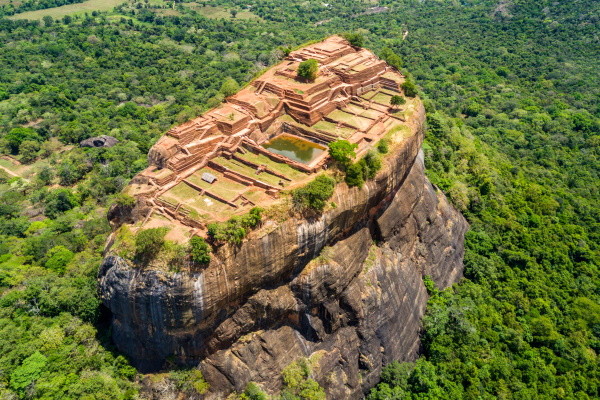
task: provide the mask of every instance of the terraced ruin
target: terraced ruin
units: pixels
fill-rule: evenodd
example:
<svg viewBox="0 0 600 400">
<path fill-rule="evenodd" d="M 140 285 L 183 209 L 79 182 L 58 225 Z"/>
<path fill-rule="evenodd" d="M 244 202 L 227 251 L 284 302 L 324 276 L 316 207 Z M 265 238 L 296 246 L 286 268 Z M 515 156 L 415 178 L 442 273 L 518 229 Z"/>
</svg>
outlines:
<svg viewBox="0 0 600 400">
<path fill-rule="evenodd" d="M 387 133 L 406 123 L 403 112 L 410 108 L 410 100 L 402 110 L 390 106 L 392 96 L 401 94 L 402 75 L 368 50 L 354 47 L 340 36 L 333 36 L 323 41 L 292 52 L 281 63 L 270 69 L 221 105 L 192 120 L 173 128 L 154 145 L 149 153 L 150 166 L 135 178 L 127 191 L 146 204 L 150 210 L 138 226 L 151 227 L 180 224 L 191 234 L 201 234 L 208 223 L 225 220 L 233 215 L 242 214 L 255 205 L 265 206 L 277 201 L 283 191 L 300 186 L 311 180 L 314 174 L 327 167 L 328 159 L 327 144 L 338 139 L 345 139 L 358 145 L 357 155 L 361 156 Z M 303 82 L 297 78 L 298 65 L 309 58 L 319 62 L 318 76 L 311 82 Z"/>
<path fill-rule="evenodd" d="M 468 223 L 425 177 L 422 148 L 425 120 L 425 109 L 419 97 L 407 98 L 401 110 L 393 96 L 401 96 L 404 79 L 399 73 L 367 50 L 356 48 L 337 35 L 294 52 L 219 107 L 169 132 L 148 153 L 152 165 L 135 178 L 128 190 L 138 198 L 134 205 L 126 196 L 108 212 L 115 231 L 108 242 L 99 274 L 101 298 L 112 315 L 113 340 L 141 371 L 159 371 L 172 364 L 198 367 L 211 388 L 206 398 L 227 398 L 231 392 L 241 392 L 251 380 L 272 393 L 281 391 L 282 370 L 299 358 L 310 359 L 315 378 L 331 399 L 359 399 L 379 378 L 382 366 L 393 360 L 415 360 L 420 346 L 419 335 L 428 295 L 422 276 L 427 275 L 442 289 L 457 281 L 462 274 L 463 240 Z M 314 181 L 317 174 L 341 178 L 339 168 L 329 168 L 328 144 L 342 138 L 357 145 L 353 167 L 361 164 L 370 149 L 388 147 L 377 173 L 360 186 L 337 179 L 325 205 L 320 213 L 300 213 L 291 208 L 296 196 L 288 191 Z M 296 78 L 301 61 L 318 59 L 318 72 L 311 83 Z M 156 242 L 148 235 L 164 235 L 163 245 L 149 259 L 138 250 Z M 208 244 L 195 238 L 202 261 L 192 260 L 194 236 L 209 238 Z M 259 225 L 251 226 L 257 212 L 249 213 L 254 205 L 264 209 Z M 326 187 L 304 191 L 310 196 Z M 245 220 L 253 229 L 248 233 L 242 226 Z M 378 146 L 383 137 L 387 146 Z"/>
</svg>

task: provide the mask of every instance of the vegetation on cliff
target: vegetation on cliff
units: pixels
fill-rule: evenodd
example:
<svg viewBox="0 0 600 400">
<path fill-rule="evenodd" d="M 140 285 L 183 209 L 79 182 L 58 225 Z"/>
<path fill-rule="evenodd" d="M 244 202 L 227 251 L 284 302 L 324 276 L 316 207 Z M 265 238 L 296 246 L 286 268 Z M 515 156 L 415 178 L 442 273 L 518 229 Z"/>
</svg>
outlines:
<svg viewBox="0 0 600 400">
<path fill-rule="evenodd" d="M 352 144 L 345 140 L 339 140 L 329 143 L 329 153 L 332 159 L 336 161 L 336 165 L 344 172 L 346 184 L 351 187 L 362 187 L 367 180 L 374 178 L 382 166 L 380 154 L 386 154 L 388 151 L 387 144 L 387 140 L 383 139 L 377 144 L 376 150 L 371 150 L 361 159 L 354 164 L 356 144 Z M 395 96 L 400 98 L 404 100 L 402 96 Z"/>
<path fill-rule="evenodd" d="M 258 226 L 261 222 L 263 209 L 259 207 L 253 207 L 248 213 L 242 216 L 235 216 L 223 223 L 212 223 L 208 225 L 208 237 L 216 244 L 221 244 L 226 242 L 239 245 L 249 232 L 249 230 Z"/>
<path fill-rule="evenodd" d="M 135 394 L 134 372 L 123 357 L 112 354 L 101 319 L 95 279 L 104 242 L 110 229 L 104 217 L 107 206 L 133 175 L 144 167 L 148 147 L 168 128 L 218 103 L 230 90 L 232 81 L 245 82 L 296 44 L 334 32 L 363 29 L 365 43 L 394 66 L 408 68 L 426 100 L 429 129 L 424 149 L 430 177 L 466 215 L 473 227 L 467 238 L 465 282 L 432 297 L 425 321 L 424 357 L 415 364 L 390 366 L 369 398 L 433 398 L 442 391 L 445 398 L 595 398 L 599 387 L 598 353 L 600 340 L 599 303 L 598 165 L 599 145 L 597 6 L 592 0 L 564 4 L 544 0 L 499 4 L 485 0 L 462 5 L 439 2 L 380 2 L 389 7 L 387 13 L 363 14 L 370 5 L 360 2 L 313 2 L 216 0 L 210 4 L 241 8 L 247 5 L 264 20 L 210 20 L 181 3 L 170 16 L 160 6 L 139 2 L 119 7 L 116 14 L 79 17 L 42 25 L 37 22 L 0 20 L 0 145 L 8 158 L 0 159 L 0 398 L 131 398 Z M 81 149 L 70 146 L 99 133 L 114 135 L 121 143 L 108 149 Z"/>
<path fill-rule="evenodd" d="M 300 212 L 311 210 L 319 212 L 323 210 L 327 204 L 327 200 L 332 197 L 335 186 L 335 180 L 327 175 L 323 174 L 317 176 L 314 180 L 302 187 L 294 190 L 292 193 L 292 198 L 294 206 Z"/>
<path fill-rule="evenodd" d="M 249 382 L 244 391 L 240 394 L 233 394 L 226 399 L 229 400 L 326 400 L 326 395 L 324 390 L 314 378 L 311 364 L 313 360 L 302 358 L 291 363 L 282 370 L 282 390 L 280 396 L 270 396 L 257 384 L 253 382 Z"/>
</svg>

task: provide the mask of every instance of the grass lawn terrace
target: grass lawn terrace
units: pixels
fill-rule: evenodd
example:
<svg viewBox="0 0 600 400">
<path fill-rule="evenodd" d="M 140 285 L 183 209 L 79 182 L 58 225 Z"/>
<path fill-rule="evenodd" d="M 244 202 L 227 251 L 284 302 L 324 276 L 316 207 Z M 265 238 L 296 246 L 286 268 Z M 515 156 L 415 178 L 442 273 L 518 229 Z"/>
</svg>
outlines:
<svg viewBox="0 0 600 400">
<path fill-rule="evenodd" d="M 273 186 L 277 187 L 281 178 L 271 174 L 264 172 L 257 174 L 255 169 L 236 160 L 232 159 L 228 159 L 221 157 L 216 157 L 213 161 L 220 165 L 230 169 L 243 175 L 247 177 L 255 179 Z"/>
<path fill-rule="evenodd" d="M 274 171 L 283 175 L 292 180 L 300 180 L 306 178 L 307 174 L 292 167 L 287 164 L 274 161 L 262 154 L 256 154 L 249 151 L 243 154 L 237 152 L 236 156 L 240 158 L 258 165 L 266 165 L 270 169 Z"/>
</svg>

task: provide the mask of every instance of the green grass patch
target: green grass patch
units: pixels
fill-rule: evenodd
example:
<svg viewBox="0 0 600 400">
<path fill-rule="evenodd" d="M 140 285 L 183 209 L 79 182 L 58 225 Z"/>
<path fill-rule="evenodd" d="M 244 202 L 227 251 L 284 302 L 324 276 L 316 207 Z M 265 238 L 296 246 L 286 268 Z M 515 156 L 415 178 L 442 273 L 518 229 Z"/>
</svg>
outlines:
<svg viewBox="0 0 600 400">
<path fill-rule="evenodd" d="M 232 201 L 239 194 L 244 192 L 247 188 L 245 185 L 232 181 L 223 177 L 222 174 L 218 174 L 216 171 L 203 168 L 187 178 L 187 180 L 210 192 L 215 194 L 229 201 Z M 205 172 L 207 172 L 217 176 L 217 180 L 212 184 L 202 180 L 201 176 Z"/>
<path fill-rule="evenodd" d="M 202 4 L 196 3 L 188 3 L 184 5 L 190 8 L 204 16 L 208 18 L 215 19 L 230 19 L 235 20 L 235 19 L 258 20 L 263 20 L 258 16 L 250 11 L 244 10 L 238 10 L 234 18 L 233 18 L 231 13 L 231 9 L 219 6 L 212 6 L 208 5 L 202 6 Z"/>
<path fill-rule="evenodd" d="M 370 99 L 378 93 L 379 92 L 375 90 L 371 90 L 371 91 L 364 93 L 360 96 L 362 98 L 368 100 Z"/>
<path fill-rule="evenodd" d="M 361 130 L 364 130 L 368 128 L 372 122 L 372 120 L 351 114 L 345 112 L 341 110 L 336 110 L 328 115 L 329 118 L 354 126 Z"/>
<path fill-rule="evenodd" d="M 371 100 L 381 104 L 387 105 L 391 105 L 391 98 L 392 96 L 382 93 L 378 93 L 372 98 L 371 99 Z"/>
<path fill-rule="evenodd" d="M 16 14 L 8 18 L 11 19 L 19 19 L 40 20 L 45 16 L 50 16 L 55 19 L 59 19 L 67 15 L 83 14 L 87 12 L 98 11 L 109 11 L 118 5 L 125 2 L 122 0 L 89 0 L 82 3 L 73 4 L 57 7 L 41 10 L 32 11 Z"/>
<path fill-rule="evenodd" d="M 392 96 L 397 95 L 401 95 L 401 93 L 399 92 L 384 88 L 380 88 L 379 91 L 381 93 L 386 94 Z"/>
<path fill-rule="evenodd" d="M 342 138 L 347 138 L 351 136 L 355 131 L 354 129 L 346 127 L 339 127 L 335 124 L 327 121 L 322 120 L 313 125 L 314 129 L 320 130 L 330 134 L 335 135 Z"/>
<path fill-rule="evenodd" d="M 292 180 L 299 180 L 305 178 L 308 174 L 295 169 L 287 164 L 277 162 L 272 160 L 266 156 L 261 154 L 257 154 L 250 152 L 243 154 L 238 153 L 236 156 L 253 163 L 260 165 L 264 164 L 269 168 L 276 172 L 281 174 Z M 262 177 L 262 174 L 258 175 Z"/>
<path fill-rule="evenodd" d="M 190 186 L 183 182 L 181 182 L 175 186 L 170 190 L 166 193 L 170 193 L 173 197 L 177 198 L 181 201 L 199 196 L 199 192 Z"/>
<path fill-rule="evenodd" d="M 213 160 L 217 163 L 234 171 L 249 177 L 274 186 L 278 186 L 278 182 L 282 179 L 266 172 L 261 172 L 260 174 L 256 174 L 256 170 L 253 168 L 233 159 L 229 160 L 222 157 L 220 157 Z"/>
</svg>

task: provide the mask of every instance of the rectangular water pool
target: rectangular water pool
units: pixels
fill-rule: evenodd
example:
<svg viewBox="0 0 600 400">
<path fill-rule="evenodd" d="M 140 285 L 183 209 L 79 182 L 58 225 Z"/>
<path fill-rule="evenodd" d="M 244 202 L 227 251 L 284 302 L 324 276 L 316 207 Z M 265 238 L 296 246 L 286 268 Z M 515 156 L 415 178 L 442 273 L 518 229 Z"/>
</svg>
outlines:
<svg viewBox="0 0 600 400">
<path fill-rule="evenodd" d="M 292 160 L 308 165 L 319 156 L 326 151 L 325 147 L 310 141 L 293 136 L 284 134 L 282 134 L 263 144 L 264 148 L 272 152 L 286 157 Z"/>
</svg>

